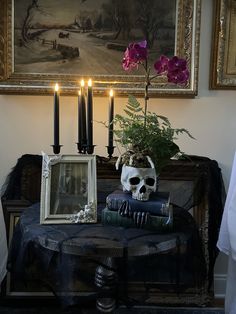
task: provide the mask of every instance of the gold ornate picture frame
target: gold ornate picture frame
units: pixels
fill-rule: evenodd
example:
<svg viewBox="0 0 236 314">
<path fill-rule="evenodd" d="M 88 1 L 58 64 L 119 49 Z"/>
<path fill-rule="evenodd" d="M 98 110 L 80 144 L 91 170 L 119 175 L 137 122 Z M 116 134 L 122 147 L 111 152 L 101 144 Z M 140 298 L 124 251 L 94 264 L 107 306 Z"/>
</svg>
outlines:
<svg viewBox="0 0 236 314">
<path fill-rule="evenodd" d="M 152 81 L 149 91 L 149 96 L 174 97 L 194 97 L 197 93 L 200 22 L 200 0 L 153 0 L 151 6 L 149 1 L 133 2 L 133 7 L 128 3 L 122 10 L 126 10 L 126 18 L 124 22 L 124 14 L 118 16 L 118 24 L 111 24 L 112 10 L 116 9 L 110 0 L 93 0 L 88 1 L 64 0 L 59 2 L 55 0 L 0 0 L 0 94 L 52 94 L 55 81 L 60 84 L 62 94 L 71 95 L 77 95 L 80 80 L 91 78 L 94 86 L 93 91 L 95 95 L 106 95 L 107 89 L 114 88 L 116 95 L 125 96 L 130 93 L 143 96 L 144 82 L 144 76 L 141 70 L 126 74 L 122 68 L 123 54 L 129 43 L 145 39 L 145 33 L 150 35 L 149 43 L 153 45 L 149 52 L 153 62 L 162 54 L 171 56 L 175 54 L 187 60 L 190 76 L 189 83 L 185 86 L 176 86 L 159 77 Z M 144 13 L 152 13 L 153 27 L 139 24 L 146 19 Z M 138 5 L 145 6 L 146 11 L 138 7 Z M 118 1 L 116 5 L 121 5 L 122 1 Z"/>
<path fill-rule="evenodd" d="M 236 0 L 214 0 L 213 25 L 213 29 L 211 61 L 210 89 L 236 89 Z"/>
<path fill-rule="evenodd" d="M 52 224 L 85 223 L 97 223 L 97 214 L 96 163 L 96 156 L 90 155 L 47 155 L 43 153 L 42 174 L 40 209 L 40 224 Z"/>
</svg>

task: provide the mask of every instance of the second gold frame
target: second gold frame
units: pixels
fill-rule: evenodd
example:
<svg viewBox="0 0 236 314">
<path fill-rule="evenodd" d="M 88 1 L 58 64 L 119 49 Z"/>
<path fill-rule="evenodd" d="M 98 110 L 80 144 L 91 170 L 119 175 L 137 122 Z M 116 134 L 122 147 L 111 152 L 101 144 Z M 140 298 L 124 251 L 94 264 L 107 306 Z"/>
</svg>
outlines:
<svg viewBox="0 0 236 314">
<path fill-rule="evenodd" d="M 213 30 L 211 64 L 210 89 L 226 89 L 224 90 L 236 89 L 236 0 L 214 0 L 213 25 Z"/>
</svg>

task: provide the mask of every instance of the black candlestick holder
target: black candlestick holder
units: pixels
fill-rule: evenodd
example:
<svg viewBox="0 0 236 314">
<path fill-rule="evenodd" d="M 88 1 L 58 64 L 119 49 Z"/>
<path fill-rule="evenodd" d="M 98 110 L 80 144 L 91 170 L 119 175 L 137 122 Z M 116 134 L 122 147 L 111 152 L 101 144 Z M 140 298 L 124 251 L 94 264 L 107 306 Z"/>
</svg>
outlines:
<svg viewBox="0 0 236 314">
<path fill-rule="evenodd" d="M 97 145 L 88 145 L 87 144 L 86 149 L 87 154 L 93 154 L 94 150 L 94 147 Z"/>
<path fill-rule="evenodd" d="M 115 146 L 106 146 L 107 148 L 108 157 L 111 158 L 112 158 L 112 154 L 113 156 Z"/>
<path fill-rule="evenodd" d="M 81 144 L 79 141 L 77 144 L 78 152 L 81 154 L 93 154 L 94 150 L 94 147 L 97 145 L 93 145 Z"/>
<path fill-rule="evenodd" d="M 78 152 L 81 154 L 86 154 L 86 149 L 85 145 L 84 145 L 80 142 L 78 142 L 77 145 Z"/>
<path fill-rule="evenodd" d="M 53 148 L 53 153 L 55 154 L 59 154 L 60 152 L 60 148 L 64 145 L 54 145 L 56 144 L 50 146 L 54 147 Z"/>
</svg>

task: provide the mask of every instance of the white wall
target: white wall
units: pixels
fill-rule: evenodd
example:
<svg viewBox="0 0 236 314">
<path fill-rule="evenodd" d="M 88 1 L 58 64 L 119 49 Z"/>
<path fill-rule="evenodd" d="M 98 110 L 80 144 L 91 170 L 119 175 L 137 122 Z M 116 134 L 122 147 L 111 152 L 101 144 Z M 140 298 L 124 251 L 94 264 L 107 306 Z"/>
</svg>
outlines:
<svg viewBox="0 0 236 314">
<path fill-rule="evenodd" d="M 231 169 L 236 143 L 235 137 L 236 131 L 236 125 L 235 120 L 236 114 L 235 91 L 208 91 L 211 36 L 212 4 L 212 0 L 204 0 L 202 4 L 202 17 L 200 49 L 199 93 L 195 99 L 150 99 L 149 110 L 169 117 L 174 127 L 186 127 L 196 139 L 195 142 L 184 136 L 177 142 L 185 153 L 207 156 L 218 161 L 220 167 L 221 167 L 226 188 L 228 187 Z M 26 153 L 40 154 L 42 150 L 48 153 L 52 153 L 51 145 L 53 140 L 52 134 L 53 98 L 48 96 L 0 96 L 0 187 L 4 181 L 11 168 L 15 165 L 17 158 Z M 65 154 L 77 154 L 75 142 L 77 141 L 77 97 L 61 97 L 61 143 L 64 145 L 61 152 Z M 95 123 L 94 141 L 97 146 L 95 152 L 100 155 L 106 155 L 107 135 L 106 129 L 100 124 Z M 94 119 L 101 121 L 107 120 L 108 99 L 104 98 L 95 98 L 94 103 Z M 216 277 L 224 282 L 227 266 L 227 260 L 224 256 L 220 256 L 215 269 Z M 126 100 L 125 98 L 115 99 L 116 112 L 121 112 Z M 224 293 L 224 283 L 218 289 L 217 294 Z"/>
</svg>

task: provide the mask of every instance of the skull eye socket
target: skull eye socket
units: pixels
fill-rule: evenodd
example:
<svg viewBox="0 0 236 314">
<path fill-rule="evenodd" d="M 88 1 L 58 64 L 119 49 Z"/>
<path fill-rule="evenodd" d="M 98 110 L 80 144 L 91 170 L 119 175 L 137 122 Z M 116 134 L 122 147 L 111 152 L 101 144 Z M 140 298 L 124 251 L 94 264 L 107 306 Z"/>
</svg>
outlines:
<svg viewBox="0 0 236 314">
<path fill-rule="evenodd" d="M 147 178 L 145 181 L 147 185 L 152 186 L 154 186 L 155 182 L 156 181 L 152 178 Z"/>
<path fill-rule="evenodd" d="M 138 177 L 133 177 L 129 179 L 130 184 L 133 185 L 138 185 L 140 182 L 140 178 Z"/>
</svg>

